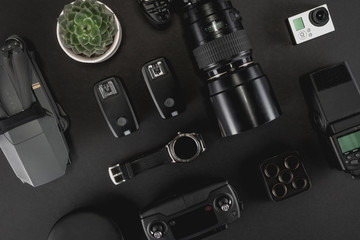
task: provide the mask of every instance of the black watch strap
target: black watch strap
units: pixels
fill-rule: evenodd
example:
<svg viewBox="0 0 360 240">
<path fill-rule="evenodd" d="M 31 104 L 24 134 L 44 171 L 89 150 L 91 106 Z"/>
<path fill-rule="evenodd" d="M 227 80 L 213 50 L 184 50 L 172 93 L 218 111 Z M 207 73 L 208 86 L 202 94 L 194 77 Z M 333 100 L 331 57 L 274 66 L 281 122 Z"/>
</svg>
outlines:
<svg viewBox="0 0 360 240">
<path fill-rule="evenodd" d="M 115 185 L 121 184 L 122 183 L 133 178 L 140 173 L 149 169 L 156 167 L 165 163 L 171 163 L 172 161 L 169 155 L 168 151 L 166 147 L 165 147 L 160 150 L 151 154 L 145 156 L 133 161 L 129 162 L 121 163 L 109 168 L 109 173 L 111 178 Z"/>
</svg>

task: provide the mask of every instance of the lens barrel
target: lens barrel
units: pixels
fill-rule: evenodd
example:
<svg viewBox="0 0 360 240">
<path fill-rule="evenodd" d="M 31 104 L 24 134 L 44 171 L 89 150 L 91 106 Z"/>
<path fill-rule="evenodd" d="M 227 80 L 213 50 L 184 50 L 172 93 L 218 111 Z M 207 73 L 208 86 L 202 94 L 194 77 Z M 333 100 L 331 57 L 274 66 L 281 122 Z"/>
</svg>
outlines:
<svg viewBox="0 0 360 240">
<path fill-rule="evenodd" d="M 226 0 L 183 0 L 185 4 L 185 8 L 184 19 L 189 28 L 193 38 L 194 47 L 193 52 L 196 61 L 200 70 L 204 72 L 208 82 L 210 97 L 218 122 L 223 137 L 235 135 L 247 130 L 260 126 L 277 118 L 281 115 L 280 107 L 277 101 L 268 79 L 259 65 L 253 63 L 252 56 L 252 48 L 246 32 L 243 27 L 240 14 L 232 5 L 230 1 Z"/>
<path fill-rule="evenodd" d="M 208 86 L 210 93 L 210 99 L 214 108 L 222 135 L 223 137 L 231 136 L 262 125 L 275 119 L 280 116 L 280 108 L 276 100 L 275 96 L 267 78 L 258 64 L 253 64 L 219 78 L 215 81 L 210 82 Z"/>
</svg>

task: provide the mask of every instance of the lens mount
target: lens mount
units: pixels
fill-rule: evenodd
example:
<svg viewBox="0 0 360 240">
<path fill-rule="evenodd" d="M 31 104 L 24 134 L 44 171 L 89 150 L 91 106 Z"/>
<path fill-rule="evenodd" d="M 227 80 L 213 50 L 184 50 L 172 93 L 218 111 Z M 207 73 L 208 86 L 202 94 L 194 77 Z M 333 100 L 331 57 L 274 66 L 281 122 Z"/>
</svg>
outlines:
<svg viewBox="0 0 360 240">
<path fill-rule="evenodd" d="M 310 20 L 313 25 L 320 27 L 325 25 L 329 22 L 329 18 L 330 19 L 328 10 L 324 7 L 320 7 L 310 12 L 309 17 Z"/>
</svg>

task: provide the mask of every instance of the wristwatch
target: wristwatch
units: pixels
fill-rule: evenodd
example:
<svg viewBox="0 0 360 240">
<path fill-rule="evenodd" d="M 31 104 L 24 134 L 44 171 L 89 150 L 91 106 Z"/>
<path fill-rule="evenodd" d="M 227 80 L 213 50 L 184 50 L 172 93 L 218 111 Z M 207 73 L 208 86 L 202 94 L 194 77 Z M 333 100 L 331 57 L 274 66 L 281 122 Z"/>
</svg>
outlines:
<svg viewBox="0 0 360 240">
<path fill-rule="evenodd" d="M 122 163 L 117 164 L 113 166 L 108 169 L 110 177 L 114 184 L 118 185 L 127 181 L 133 178 L 140 173 L 147 170 L 158 166 L 167 163 L 187 163 L 191 162 L 198 157 L 201 153 L 205 151 L 206 147 L 204 142 L 200 134 L 194 133 L 183 133 L 179 132 L 178 135 L 163 148 L 151 154 L 143 156 L 133 161 Z"/>
</svg>

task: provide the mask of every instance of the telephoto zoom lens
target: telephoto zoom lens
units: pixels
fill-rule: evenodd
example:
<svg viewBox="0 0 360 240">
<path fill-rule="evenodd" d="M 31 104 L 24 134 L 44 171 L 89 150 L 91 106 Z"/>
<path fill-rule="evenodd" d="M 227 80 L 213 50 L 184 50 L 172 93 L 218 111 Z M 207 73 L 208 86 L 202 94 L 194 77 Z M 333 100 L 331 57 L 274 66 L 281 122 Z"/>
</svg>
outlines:
<svg viewBox="0 0 360 240">
<path fill-rule="evenodd" d="M 252 50 L 250 42 L 242 24 L 242 19 L 238 10 L 233 7 L 230 1 L 224 0 L 183 0 L 185 7 L 184 19 L 193 37 L 194 46 L 193 53 L 199 68 L 207 78 L 210 97 L 220 128 L 221 132 L 224 137 L 235 135 L 247 130 L 260 126 L 277 118 L 281 115 L 281 111 L 268 79 L 259 65 L 253 62 L 252 57 Z"/>
</svg>

